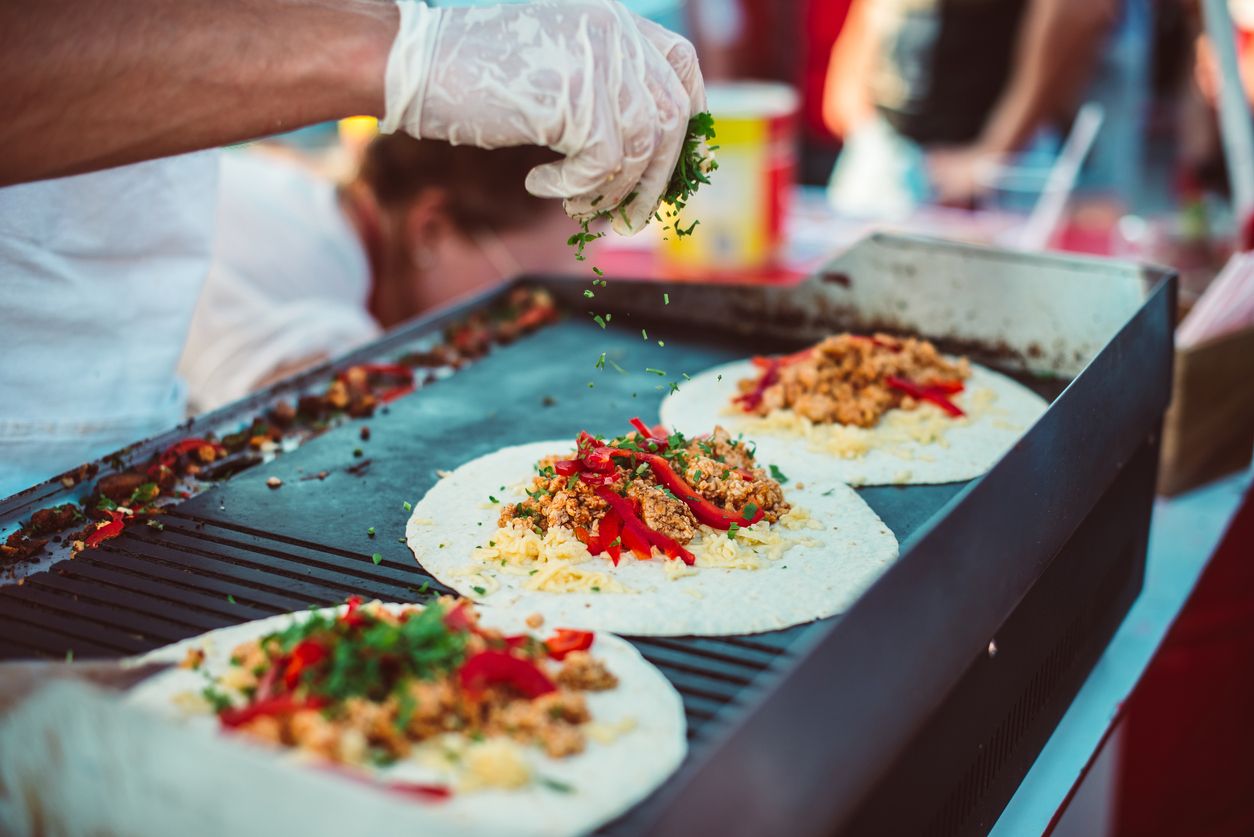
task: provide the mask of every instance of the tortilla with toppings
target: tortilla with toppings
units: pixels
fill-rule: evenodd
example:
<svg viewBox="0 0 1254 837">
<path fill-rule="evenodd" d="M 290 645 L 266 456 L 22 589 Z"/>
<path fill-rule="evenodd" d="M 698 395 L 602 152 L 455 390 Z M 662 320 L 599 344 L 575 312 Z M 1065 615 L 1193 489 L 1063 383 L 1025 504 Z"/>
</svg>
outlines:
<svg viewBox="0 0 1254 837">
<path fill-rule="evenodd" d="M 293 761 L 311 762 L 413 799 L 431 819 L 427 833 L 568 834 L 590 832 L 645 798 L 679 766 L 687 749 L 682 701 L 669 682 L 625 641 L 608 635 L 558 629 L 547 640 L 530 634 L 503 612 L 477 614 L 471 603 L 444 599 L 427 607 L 350 603 L 347 607 L 285 615 L 215 631 L 153 653 L 150 657 L 184 663 L 133 690 L 128 700 L 197 725 L 210 735 L 220 729 L 288 750 Z"/>
<path fill-rule="evenodd" d="M 1010 378 L 959 358 L 946 357 L 925 340 L 841 334 L 794 355 L 739 361 L 704 371 L 663 402 L 662 421 L 683 431 L 707 426 L 716 421 L 757 439 L 759 454 L 808 483 L 864 485 L 945 483 L 973 479 L 986 472 L 1048 407 L 1041 397 Z"/>
<path fill-rule="evenodd" d="M 466 463 L 438 482 L 414 508 L 406 537 L 421 565 L 463 595 L 494 605 L 543 614 L 553 623 L 640 635 L 728 635 L 774 630 L 840 613 L 898 556 L 896 537 L 855 493 L 843 485 L 815 491 L 760 463 L 751 443 L 717 428 L 711 435 L 688 437 L 648 428 L 634 418 L 635 432 L 607 441 L 582 432 L 576 441 L 549 441 L 507 448 Z"/>
</svg>

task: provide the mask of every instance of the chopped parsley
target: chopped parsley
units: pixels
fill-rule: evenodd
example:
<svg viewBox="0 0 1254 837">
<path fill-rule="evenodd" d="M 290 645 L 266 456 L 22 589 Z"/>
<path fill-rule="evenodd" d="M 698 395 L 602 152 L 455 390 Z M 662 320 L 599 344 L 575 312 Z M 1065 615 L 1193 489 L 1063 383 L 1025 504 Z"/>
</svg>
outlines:
<svg viewBox="0 0 1254 837">
<path fill-rule="evenodd" d="M 782 485 L 787 483 L 789 479 L 776 465 L 772 464 L 769 467 L 770 477 Z"/>
<path fill-rule="evenodd" d="M 472 589 L 477 595 L 482 596 L 486 595 L 486 588 L 479 586 L 473 586 Z"/>
<path fill-rule="evenodd" d="M 736 522 L 732 522 L 728 529 L 728 539 L 735 540 L 740 527 Z"/>
</svg>

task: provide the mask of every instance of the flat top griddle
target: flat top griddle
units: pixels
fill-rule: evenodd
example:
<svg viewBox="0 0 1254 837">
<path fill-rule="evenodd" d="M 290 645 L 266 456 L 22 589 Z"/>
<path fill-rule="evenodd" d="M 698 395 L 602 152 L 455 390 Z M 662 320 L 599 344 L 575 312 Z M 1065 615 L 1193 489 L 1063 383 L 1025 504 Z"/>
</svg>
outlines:
<svg viewBox="0 0 1254 837">
<path fill-rule="evenodd" d="M 478 363 L 379 410 L 373 418 L 349 423 L 180 505 L 163 517 L 163 530 L 130 526 L 123 535 L 16 586 L 0 587 L 0 658 L 44 656 L 106 657 L 137 653 L 215 628 L 305 607 L 339 603 L 350 595 L 414 602 L 448 591 L 420 568 L 403 541 L 407 502 L 414 502 L 438 480 L 438 473 L 501 447 L 544 439 L 571 438 L 582 429 L 605 434 L 621 433 L 632 415 L 654 422 L 668 380 L 753 353 L 793 350 L 815 339 L 814 329 L 777 320 L 773 329 L 750 323 L 712 324 L 738 308 L 723 301 L 701 311 L 704 288 L 672 289 L 670 306 L 629 304 L 640 295 L 662 293 L 655 285 L 613 282 L 604 307 L 616 312 L 610 329 L 592 323 L 580 294 L 583 281 L 537 280 L 553 291 L 568 313 L 564 320 L 497 350 Z M 767 675 L 806 655 L 838 618 L 775 632 L 726 638 L 632 638 L 633 642 L 680 690 L 688 718 L 692 761 L 715 741 L 720 724 L 734 726 L 744 719 L 737 710 L 761 692 L 778 690 L 780 678 Z M 908 549 L 915 534 L 931 531 L 968 495 L 969 482 L 935 486 L 871 487 L 858 491 Z M 492 301 L 494 294 L 404 328 L 353 354 L 354 359 L 390 360 L 408 345 L 419 343 L 449 317 Z M 1004 368 L 1051 401 L 1069 385 L 1071 376 L 1027 376 L 1011 361 Z M 631 374 L 594 368 L 601 351 Z M 1003 350 L 987 345 L 986 364 Z M 666 378 L 643 372 L 648 367 L 667 371 Z M 266 486 L 272 476 L 283 481 L 278 490 Z M 362 424 L 371 427 L 368 441 L 361 438 Z"/>
</svg>

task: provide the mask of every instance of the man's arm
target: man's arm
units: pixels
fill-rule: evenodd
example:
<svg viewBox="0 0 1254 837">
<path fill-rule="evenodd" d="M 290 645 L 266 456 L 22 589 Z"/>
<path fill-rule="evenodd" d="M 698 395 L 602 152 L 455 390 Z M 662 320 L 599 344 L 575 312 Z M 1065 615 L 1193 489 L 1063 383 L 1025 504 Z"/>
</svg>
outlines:
<svg viewBox="0 0 1254 837">
<path fill-rule="evenodd" d="M 1008 85 L 988 118 L 978 139 L 969 146 L 938 150 L 928 157 L 940 197 L 944 200 L 965 200 L 977 191 L 973 173 L 981 161 L 1014 151 L 1022 145 L 1044 121 L 1073 105 L 1091 74 L 1105 36 L 1117 12 L 1119 0 L 1032 0 L 1026 10 Z"/>
<path fill-rule="evenodd" d="M 359 0 L 49 0 L 27 2 L 0 2 L 0 145 L 0 185 L 71 174 L 237 142 L 347 115 L 383 115 L 385 67 L 398 22 L 394 4 Z"/>
</svg>

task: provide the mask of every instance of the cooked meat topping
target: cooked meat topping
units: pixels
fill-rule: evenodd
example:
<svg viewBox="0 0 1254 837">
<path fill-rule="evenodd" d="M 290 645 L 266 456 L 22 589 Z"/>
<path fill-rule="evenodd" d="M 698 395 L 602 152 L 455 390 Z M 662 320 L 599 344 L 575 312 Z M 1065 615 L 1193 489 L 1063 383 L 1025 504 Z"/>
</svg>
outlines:
<svg viewBox="0 0 1254 837">
<path fill-rule="evenodd" d="M 621 439 L 605 441 L 604 446 L 615 449 L 613 474 L 574 473 L 566 477 L 555 470 L 560 462 L 571 462 L 579 453 L 545 458 L 536 465 L 538 472 L 527 489 L 528 498 L 503 507 L 497 525 L 532 529 L 542 534 L 555 526 L 595 536 L 610 504 L 596 492 L 608 488 L 597 480 L 608 480 L 612 490 L 631 501 L 640 520 L 648 528 L 682 545 L 694 540 L 701 525 L 691 506 L 661 481 L 650 464 L 630 456 L 629 452 L 654 450 L 649 440 L 634 431 Z M 673 433 L 658 455 L 701 498 L 726 511 L 739 512 L 746 508 L 761 509 L 766 520 L 773 524 L 790 509 L 779 483 L 755 462 L 752 444 L 732 436 L 720 425 L 710 435 L 689 439 Z"/>
<path fill-rule="evenodd" d="M 971 374 L 966 358 L 951 361 L 942 356 L 931 342 L 914 338 L 898 339 L 882 334 L 871 337 L 843 334 L 827 338 L 808 352 L 769 361 L 760 377 L 742 380 L 737 384 L 742 394 L 736 401 L 746 412 L 764 416 L 777 409 L 790 409 L 814 423 L 837 423 L 871 428 L 890 408 L 914 409 L 919 403 L 900 389 L 890 386 L 886 379 L 894 377 L 925 386 L 964 380 Z"/>
<path fill-rule="evenodd" d="M 601 691 L 615 688 L 618 684 L 617 678 L 607 669 L 602 661 L 583 651 L 574 651 L 567 655 L 562 666 L 555 678 L 558 685 L 566 688 L 587 691 Z"/>
</svg>

